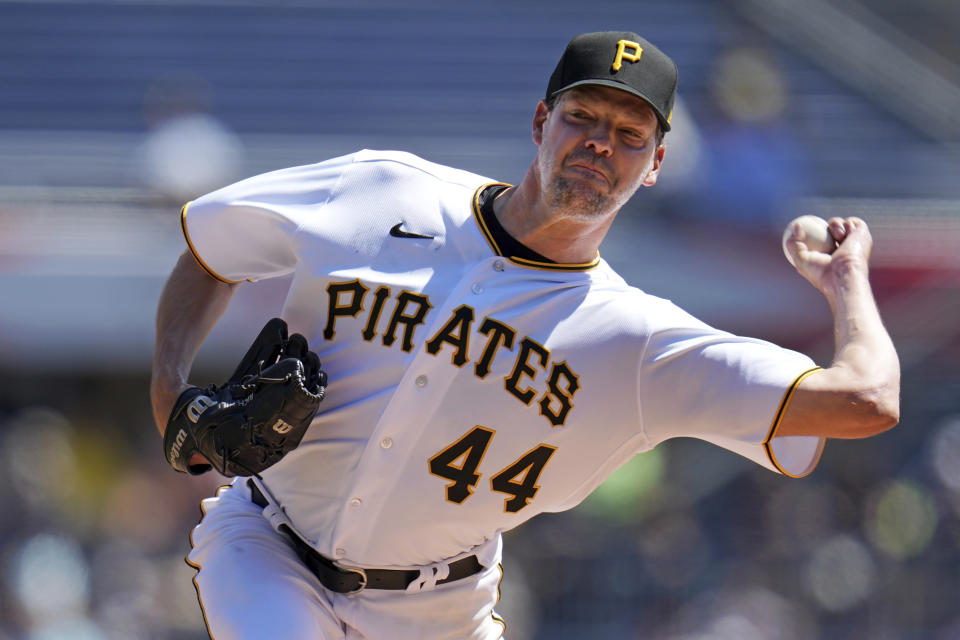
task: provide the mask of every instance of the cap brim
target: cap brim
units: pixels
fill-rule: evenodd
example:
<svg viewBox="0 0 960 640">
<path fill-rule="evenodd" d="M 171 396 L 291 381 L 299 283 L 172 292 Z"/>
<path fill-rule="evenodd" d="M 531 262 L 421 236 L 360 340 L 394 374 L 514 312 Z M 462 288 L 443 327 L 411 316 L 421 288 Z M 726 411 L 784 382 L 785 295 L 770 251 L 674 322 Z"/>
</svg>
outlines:
<svg viewBox="0 0 960 640">
<path fill-rule="evenodd" d="M 670 131 L 671 127 L 666 114 L 662 114 L 650 99 L 646 95 L 623 83 L 614 80 L 596 79 L 587 79 L 578 81 L 565 86 L 552 93 L 552 97 L 575 87 L 592 85 L 608 87 L 620 90 L 640 98 L 644 100 L 651 108 L 654 112 L 658 120 L 663 131 Z"/>
</svg>

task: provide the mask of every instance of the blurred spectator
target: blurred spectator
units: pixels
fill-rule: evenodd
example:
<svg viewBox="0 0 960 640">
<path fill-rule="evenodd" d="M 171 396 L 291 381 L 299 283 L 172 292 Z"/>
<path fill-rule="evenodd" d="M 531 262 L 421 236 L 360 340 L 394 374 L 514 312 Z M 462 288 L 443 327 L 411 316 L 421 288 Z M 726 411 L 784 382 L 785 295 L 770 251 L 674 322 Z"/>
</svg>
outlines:
<svg viewBox="0 0 960 640">
<path fill-rule="evenodd" d="M 705 151 L 703 137 L 686 101 L 682 95 L 677 95 L 671 120 L 671 132 L 663 139 L 667 149 L 665 156 L 666 169 L 659 176 L 656 189 L 649 195 L 654 201 L 674 197 L 695 188 L 701 179 L 703 156 Z"/>
<path fill-rule="evenodd" d="M 140 399 L 135 395 L 115 395 L 118 384 L 92 387 L 66 410 L 35 404 L 39 397 L 22 397 L 26 407 L 0 416 L 0 482 L 4 512 L 0 534 L 0 640 L 144 640 L 169 637 L 175 631 L 183 632 L 183 638 L 203 638 L 204 628 L 194 592 L 188 588 L 192 570 L 182 561 L 188 547 L 187 532 L 199 517 L 199 498 L 210 494 L 218 478 L 183 479 L 169 472 L 157 449 Z M 96 408 L 108 394 L 117 413 L 134 418 L 121 428 L 116 418 L 98 420 Z"/>
<path fill-rule="evenodd" d="M 208 84 L 192 74 L 169 74 L 157 78 L 149 88 L 144 99 L 144 114 L 150 130 L 140 150 L 142 177 L 146 185 L 173 203 L 182 204 L 198 196 L 232 182 L 238 177 L 243 158 L 243 146 L 239 138 L 224 124 L 211 114 L 212 92 Z"/>
<path fill-rule="evenodd" d="M 695 173 L 698 179 L 688 183 L 688 189 L 672 198 L 670 217 L 706 220 L 739 232 L 767 233 L 780 230 L 783 223 L 791 217 L 788 211 L 791 200 L 807 189 L 808 177 L 802 150 L 786 117 L 790 100 L 785 81 L 769 53 L 759 49 L 743 48 L 728 51 L 720 55 L 711 78 L 708 111 L 698 115 L 701 143 Z"/>
</svg>

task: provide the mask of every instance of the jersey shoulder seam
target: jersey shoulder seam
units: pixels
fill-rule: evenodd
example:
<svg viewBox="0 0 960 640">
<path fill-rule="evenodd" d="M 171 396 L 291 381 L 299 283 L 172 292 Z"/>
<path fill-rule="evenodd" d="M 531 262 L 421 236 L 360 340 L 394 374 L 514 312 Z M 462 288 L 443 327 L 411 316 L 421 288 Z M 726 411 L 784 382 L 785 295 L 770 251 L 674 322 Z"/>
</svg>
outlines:
<svg viewBox="0 0 960 640">
<path fill-rule="evenodd" d="M 388 162 L 402 165 L 428 175 L 440 181 L 460 186 L 473 188 L 480 183 L 498 182 L 487 177 L 468 171 L 436 163 L 406 151 L 389 151 L 364 149 L 354 154 L 353 163 L 380 162 Z M 454 180 L 455 176 L 461 179 Z"/>
<path fill-rule="evenodd" d="M 338 191 L 345 175 L 349 170 L 357 162 L 356 155 L 354 153 L 351 162 L 342 169 L 337 176 L 336 182 L 332 187 L 323 202 L 317 203 L 317 213 L 323 210 L 330 202 Z M 295 228 L 291 236 L 291 241 L 296 239 L 300 235 L 302 230 L 308 223 L 308 219 L 303 219 Z"/>
</svg>

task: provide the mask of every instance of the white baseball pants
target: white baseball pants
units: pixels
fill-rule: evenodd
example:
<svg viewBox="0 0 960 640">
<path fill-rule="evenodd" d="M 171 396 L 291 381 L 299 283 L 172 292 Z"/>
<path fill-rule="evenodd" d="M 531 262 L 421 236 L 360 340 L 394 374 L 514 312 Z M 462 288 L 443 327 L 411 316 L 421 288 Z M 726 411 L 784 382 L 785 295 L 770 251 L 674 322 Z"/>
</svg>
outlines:
<svg viewBox="0 0 960 640">
<path fill-rule="evenodd" d="M 297 557 L 284 536 L 273 529 L 259 507 L 252 503 L 246 482 L 236 482 L 201 503 L 204 516 L 191 535 L 192 549 L 186 561 L 198 571 L 194 581 L 208 631 L 213 640 L 386 640 L 500 640 L 505 627 L 493 611 L 502 574 L 498 566 L 485 568 L 478 574 L 419 593 L 370 589 L 351 596 L 328 591 Z"/>
</svg>

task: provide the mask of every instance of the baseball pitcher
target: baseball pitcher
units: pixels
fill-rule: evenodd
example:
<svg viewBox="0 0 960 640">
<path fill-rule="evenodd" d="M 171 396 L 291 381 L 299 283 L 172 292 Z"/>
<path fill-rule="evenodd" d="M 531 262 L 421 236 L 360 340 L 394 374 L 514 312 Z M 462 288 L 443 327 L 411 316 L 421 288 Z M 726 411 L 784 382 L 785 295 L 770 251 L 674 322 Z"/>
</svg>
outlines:
<svg viewBox="0 0 960 640">
<path fill-rule="evenodd" d="M 209 633 L 218 640 L 266 638 L 492 640 L 510 635 L 495 610 L 501 578 L 501 534 L 540 513 L 571 509 L 629 458 L 678 435 L 707 440 L 781 474 L 799 478 L 814 470 L 827 438 L 861 438 L 886 430 L 899 420 L 898 358 L 878 315 L 867 277 L 872 240 L 866 224 L 855 217 L 828 221 L 837 249 L 827 254 L 806 246 L 802 229 L 792 230 L 786 246 L 798 272 L 827 297 L 834 317 L 837 353 L 825 369 L 803 354 L 708 326 L 669 302 L 630 286 L 602 260 L 597 249 L 621 207 L 638 188 L 656 185 L 679 77 L 673 60 L 632 31 L 580 34 L 568 44 L 532 117 L 536 159 L 514 185 L 392 151 L 367 151 L 250 178 L 187 203 L 180 216 L 186 247 L 159 300 L 152 400 L 166 455 L 174 469 L 195 474 L 212 468 L 233 482 L 203 502 L 204 517 L 191 534 L 190 562 Z M 242 283 L 292 274 L 290 293 L 225 384 L 202 387 L 187 382 L 194 355 Z"/>
</svg>

